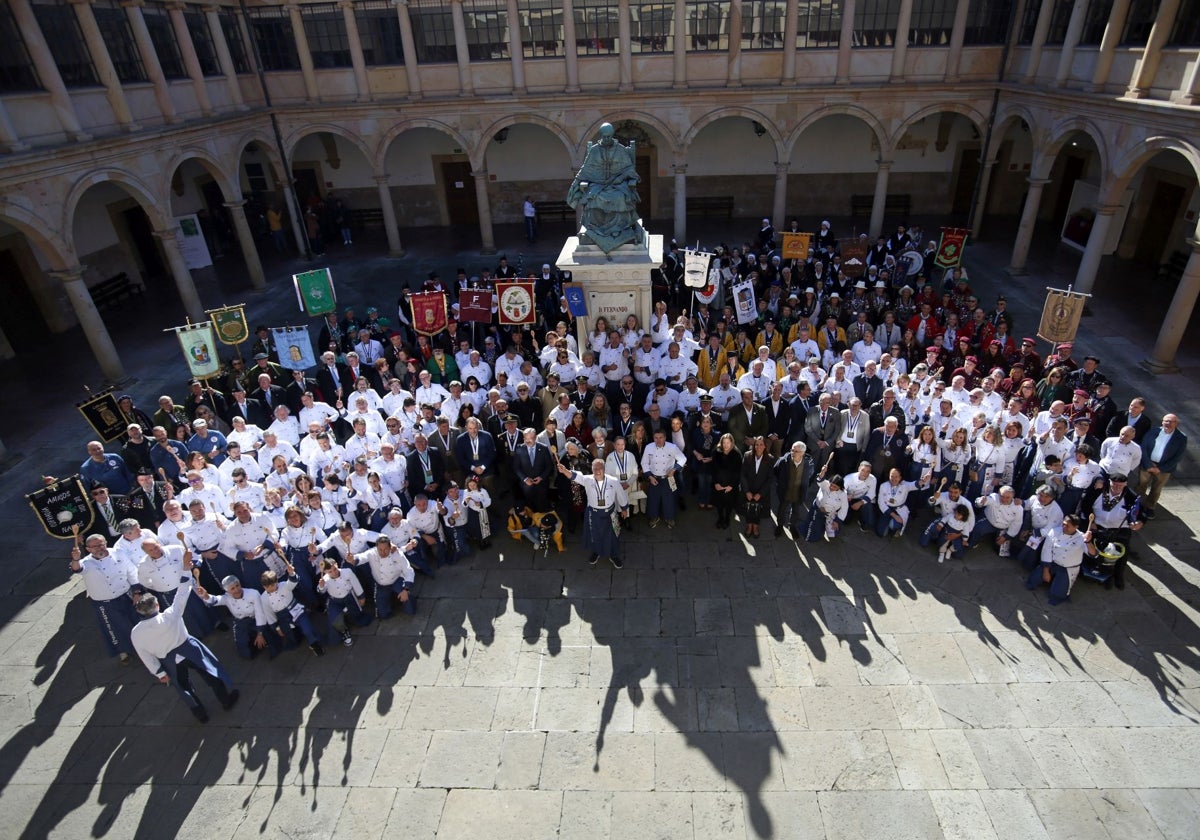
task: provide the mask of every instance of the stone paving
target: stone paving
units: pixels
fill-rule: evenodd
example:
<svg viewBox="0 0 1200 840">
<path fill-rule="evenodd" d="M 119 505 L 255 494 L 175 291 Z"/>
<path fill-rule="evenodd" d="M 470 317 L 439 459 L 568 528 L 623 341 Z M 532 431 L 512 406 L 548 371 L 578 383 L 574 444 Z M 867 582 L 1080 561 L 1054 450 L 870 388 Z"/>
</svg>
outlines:
<svg viewBox="0 0 1200 840">
<path fill-rule="evenodd" d="M 103 656 L 80 581 L 65 574 L 65 545 L 35 533 L 19 495 L 42 473 L 78 461 L 86 431 L 68 409 L 46 417 L 45 430 L 64 439 L 21 439 L 27 457 L 8 477 L 0 524 L 12 572 L 0 602 L 0 803 L 9 837 L 193 838 L 304 837 L 671 838 L 763 837 L 830 838 L 1194 838 L 1200 834 L 1200 637 L 1196 607 L 1200 504 L 1194 487 L 1180 480 L 1165 495 L 1165 512 L 1145 533 L 1133 587 L 1118 593 L 1081 581 L 1071 603 L 1055 608 L 1022 587 L 1016 565 L 982 548 L 941 567 L 910 538 L 888 542 L 856 531 L 834 544 L 797 544 L 788 538 L 747 541 L 711 527 L 711 516 L 690 510 L 675 528 L 628 532 L 626 568 L 587 567 L 576 536 L 546 558 L 502 536 L 491 550 L 419 582 L 419 612 L 364 628 L 354 646 L 317 658 L 298 650 L 270 662 L 237 660 L 227 635 L 209 639 L 242 688 L 240 704 L 203 726 L 194 723 L 172 690 L 156 685 L 137 663 L 125 669 Z M 136 393 L 156 394 L 169 380 L 148 357 Z M 1158 404 L 1171 397 L 1164 379 Z"/>
</svg>

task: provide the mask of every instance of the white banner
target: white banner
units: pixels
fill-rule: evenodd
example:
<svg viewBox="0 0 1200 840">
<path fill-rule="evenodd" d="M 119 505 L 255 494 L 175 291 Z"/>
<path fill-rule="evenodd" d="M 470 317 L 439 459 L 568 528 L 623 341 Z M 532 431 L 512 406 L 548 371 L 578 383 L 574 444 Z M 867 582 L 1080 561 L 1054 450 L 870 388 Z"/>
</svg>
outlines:
<svg viewBox="0 0 1200 840">
<path fill-rule="evenodd" d="M 219 372 L 220 362 L 216 350 L 216 343 L 213 325 L 211 321 L 205 323 L 174 328 L 176 332 L 191 375 L 198 379 L 206 379 L 214 376 Z"/>
<path fill-rule="evenodd" d="M 709 264 L 713 254 L 699 251 L 685 250 L 685 265 L 683 283 L 686 288 L 703 289 L 707 284 L 707 280 Z"/>
<path fill-rule="evenodd" d="M 754 322 L 757 318 L 757 307 L 753 284 L 750 280 L 744 279 L 734 284 L 733 289 L 734 305 L 738 325 Z"/>
<path fill-rule="evenodd" d="M 198 216 L 193 214 L 188 216 L 176 217 L 177 226 L 179 231 L 179 245 L 186 264 L 189 269 L 197 269 L 214 265 L 211 257 Z"/>
<path fill-rule="evenodd" d="M 304 370 L 317 365 L 309 333 L 306 327 L 271 328 L 273 341 L 278 353 L 280 366 L 287 369 L 296 370 Z"/>
</svg>

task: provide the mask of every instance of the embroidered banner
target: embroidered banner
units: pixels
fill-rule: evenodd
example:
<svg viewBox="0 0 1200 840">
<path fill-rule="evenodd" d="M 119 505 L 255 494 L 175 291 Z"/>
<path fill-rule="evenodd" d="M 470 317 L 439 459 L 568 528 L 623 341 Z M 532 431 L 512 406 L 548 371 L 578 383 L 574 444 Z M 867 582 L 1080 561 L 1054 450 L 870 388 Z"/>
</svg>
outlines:
<svg viewBox="0 0 1200 840">
<path fill-rule="evenodd" d="M 813 237 L 811 233 L 796 232 L 782 234 L 782 256 L 784 260 L 794 259 L 805 260 Z"/>
<path fill-rule="evenodd" d="M 497 282 L 496 287 L 499 298 L 499 324 L 508 326 L 527 325 L 535 324 L 534 289 L 534 282 Z"/>
<path fill-rule="evenodd" d="M 25 497 L 37 516 L 43 528 L 50 536 L 62 539 L 84 538 L 95 520 L 95 509 L 91 506 L 88 492 L 83 486 L 81 477 L 77 474 L 68 478 L 55 481 Z"/>
<path fill-rule="evenodd" d="M 420 292 L 412 295 L 410 300 L 413 314 L 413 328 L 417 333 L 428 336 L 432 336 L 446 329 L 448 321 L 446 298 L 445 294 L 441 292 Z"/>
<path fill-rule="evenodd" d="M 490 323 L 492 316 L 493 293 L 488 290 L 466 289 L 459 292 L 459 306 L 458 321 L 465 322 Z"/>
<path fill-rule="evenodd" d="M 747 278 L 736 283 L 733 287 L 733 295 L 737 322 L 740 324 L 751 323 L 757 319 L 757 308 L 753 283 Z"/>
<path fill-rule="evenodd" d="M 217 337 L 222 344 L 229 345 L 240 344 L 248 339 L 249 334 L 244 305 L 237 305 L 208 311 L 214 325 Z"/>
<path fill-rule="evenodd" d="M 1048 289 L 1038 330 L 1038 337 L 1054 343 L 1072 341 L 1075 337 L 1083 309 L 1086 296 L 1056 289 Z"/>
<path fill-rule="evenodd" d="M 217 375 L 220 368 L 220 361 L 216 352 L 216 342 L 213 322 L 174 327 L 186 360 L 191 376 L 198 379 L 206 379 Z"/>
<path fill-rule="evenodd" d="M 868 247 L 867 241 L 856 237 L 840 240 L 839 249 L 842 257 L 841 270 L 848 278 L 858 278 L 866 272 L 867 266 L 866 262 Z M 830 276 L 829 280 L 837 279 Z"/>
<path fill-rule="evenodd" d="M 317 365 L 311 339 L 307 327 L 284 327 L 270 329 L 278 353 L 280 366 L 287 369 L 296 370 L 304 370 Z"/>
<path fill-rule="evenodd" d="M 943 227 L 938 249 L 935 258 L 935 265 L 947 269 L 954 268 L 961 265 L 966 241 L 970 230 L 966 228 L 959 228 Z"/>
<path fill-rule="evenodd" d="M 330 271 L 327 267 L 293 275 L 293 279 L 300 308 L 310 316 L 317 316 L 336 311 L 336 295 Z"/>
</svg>

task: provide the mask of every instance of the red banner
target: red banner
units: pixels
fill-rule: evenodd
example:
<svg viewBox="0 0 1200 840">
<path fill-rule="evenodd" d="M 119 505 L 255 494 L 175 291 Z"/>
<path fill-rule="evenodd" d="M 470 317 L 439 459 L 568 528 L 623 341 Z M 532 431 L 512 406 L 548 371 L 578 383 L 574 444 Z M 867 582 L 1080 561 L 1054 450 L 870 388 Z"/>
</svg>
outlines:
<svg viewBox="0 0 1200 840">
<path fill-rule="evenodd" d="M 499 324 L 508 326 L 531 325 L 535 323 L 536 317 L 534 302 L 534 282 L 521 282 L 496 282 L 496 288 L 499 299 Z"/>
<path fill-rule="evenodd" d="M 413 328 L 417 333 L 428 336 L 432 336 L 446 329 L 448 320 L 446 298 L 445 294 L 440 292 L 424 292 L 414 294 L 410 297 L 413 317 Z"/>
<path fill-rule="evenodd" d="M 868 245 L 867 241 L 858 237 L 839 240 L 839 250 L 842 258 L 841 269 L 847 278 L 857 278 L 863 276 L 867 269 L 866 259 L 868 254 Z"/>
<path fill-rule="evenodd" d="M 492 318 L 492 311 L 493 293 L 489 290 L 460 290 L 459 295 L 459 303 L 458 321 L 466 322 L 490 323 Z"/>
<path fill-rule="evenodd" d="M 957 267 L 961 265 L 966 241 L 971 229 L 963 228 L 953 228 L 943 227 L 941 238 L 935 260 L 935 265 L 948 269 Z"/>
</svg>

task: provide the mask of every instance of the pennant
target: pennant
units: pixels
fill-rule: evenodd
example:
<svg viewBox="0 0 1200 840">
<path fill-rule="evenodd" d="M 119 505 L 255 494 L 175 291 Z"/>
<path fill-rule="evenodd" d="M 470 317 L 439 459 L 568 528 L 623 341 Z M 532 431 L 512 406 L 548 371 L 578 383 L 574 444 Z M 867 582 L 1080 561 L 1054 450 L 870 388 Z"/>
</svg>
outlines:
<svg viewBox="0 0 1200 840">
<path fill-rule="evenodd" d="M 572 317 L 587 317 L 588 311 L 586 296 L 582 285 L 577 283 L 564 283 L 563 288 L 564 296 L 567 302 L 568 310 Z"/>
<path fill-rule="evenodd" d="M 191 376 L 197 379 L 206 379 L 218 375 L 220 367 L 220 361 L 216 352 L 216 343 L 214 325 L 210 322 L 174 328 L 180 343 Z"/>
<path fill-rule="evenodd" d="M 802 260 L 807 259 L 808 250 L 813 237 L 811 233 L 796 232 L 782 234 L 782 259 L 787 260 L 793 259 Z"/>
<path fill-rule="evenodd" d="M 716 297 L 721 279 L 721 270 L 715 263 L 709 272 L 706 284 L 703 288 L 696 290 L 694 294 L 696 299 L 701 305 L 710 305 Z"/>
<path fill-rule="evenodd" d="M 47 486 L 25 496 L 43 528 L 50 536 L 61 539 L 74 539 L 77 533 L 81 540 L 86 537 L 95 520 L 95 510 L 90 503 L 90 496 L 77 473 L 69 478 L 57 480 Z"/>
<path fill-rule="evenodd" d="M 743 279 L 733 286 L 734 301 L 737 323 L 742 324 L 754 322 L 757 318 L 757 307 L 753 283 L 747 279 Z"/>
<path fill-rule="evenodd" d="M 115 394 L 111 388 L 76 404 L 77 409 L 82 413 L 101 441 L 106 443 L 119 438 L 125 434 L 129 419 L 125 418 L 119 407 Z"/>
<path fill-rule="evenodd" d="M 866 241 L 857 237 L 839 240 L 839 248 L 842 258 L 841 269 L 847 278 L 857 278 L 863 276 L 867 269 L 867 263 L 868 245 Z M 837 278 L 828 278 L 832 280 Z"/>
<path fill-rule="evenodd" d="M 422 335 L 433 336 L 445 330 L 448 322 L 447 304 L 445 294 L 441 292 L 423 292 L 413 294 L 410 299 L 413 316 L 413 327 L 416 332 Z"/>
<path fill-rule="evenodd" d="M 534 291 L 534 282 L 497 282 L 496 287 L 499 298 L 499 323 L 506 326 L 523 325 L 531 325 L 535 323 Z"/>
<path fill-rule="evenodd" d="M 274 345 L 278 350 L 279 363 L 282 368 L 293 370 L 304 370 L 317 364 L 314 351 L 307 327 L 284 327 L 270 329 Z"/>
<path fill-rule="evenodd" d="M 215 328 L 217 337 L 223 345 L 237 345 L 247 340 L 249 336 L 248 324 L 246 320 L 244 304 L 208 311 Z"/>
<path fill-rule="evenodd" d="M 966 241 L 971 229 L 959 228 L 941 227 L 942 233 L 935 259 L 935 265 L 942 268 L 948 269 L 957 267 L 961 265 Z"/>
<path fill-rule="evenodd" d="M 336 294 L 329 268 L 323 268 L 292 275 L 301 311 L 311 316 L 319 316 L 336 311 Z"/>
<path fill-rule="evenodd" d="M 1075 338 L 1085 301 L 1087 296 L 1056 289 L 1048 289 L 1037 333 L 1039 337 L 1054 343 L 1071 341 Z"/>
<path fill-rule="evenodd" d="M 490 323 L 492 316 L 492 307 L 493 295 L 490 290 L 482 289 L 464 289 L 459 292 L 459 304 L 458 321 L 465 322 Z"/>
<path fill-rule="evenodd" d="M 708 270 L 713 254 L 700 251 L 685 250 L 685 262 L 683 283 L 686 288 L 701 289 L 707 285 Z"/>
</svg>

